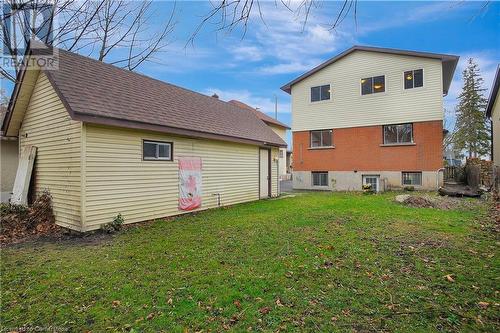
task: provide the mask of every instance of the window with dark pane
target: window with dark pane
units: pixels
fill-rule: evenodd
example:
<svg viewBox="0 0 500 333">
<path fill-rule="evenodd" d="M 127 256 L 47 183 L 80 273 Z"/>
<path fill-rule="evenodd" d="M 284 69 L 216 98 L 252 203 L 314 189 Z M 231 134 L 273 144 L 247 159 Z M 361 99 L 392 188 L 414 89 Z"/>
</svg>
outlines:
<svg viewBox="0 0 500 333">
<path fill-rule="evenodd" d="M 143 160 L 165 160 L 172 161 L 172 142 L 167 142 L 149 141 L 143 140 Z"/>
<path fill-rule="evenodd" d="M 423 69 L 419 69 L 414 71 L 414 87 L 422 87 L 423 85 Z"/>
<path fill-rule="evenodd" d="M 156 157 L 156 145 L 155 143 L 147 142 L 145 141 L 143 144 L 143 156 L 144 158 L 148 158 L 155 159 Z"/>
<path fill-rule="evenodd" d="M 362 79 L 361 80 L 361 85 L 362 95 L 372 94 L 373 92 L 372 86 L 373 80 L 372 78 L 364 78 Z"/>
<path fill-rule="evenodd" d="M 328 186 L 328 172 L 312 172 L 312 185 L 315 186 Z"/>
<path fill-rule="evenodd" d="M 374 93 L 385 92 L 385 76 L 378 76 L 373 78 L 373 91 Z"/>
<path fill-rule="evenodd" d="M 366 95 L 376 93 L 385 92 L 385 76 L 383 75 L 379 76 L 366 78 L 361 79 L 361 93 L 362 95 Z"/>
<path fill-rule="evenodd" d="M 420 172 L 402 172 L 402 184 L 405 185 L 422 185 L 422 173 Z"/>
<path fill-rule="evenodd" d="M 311 89 L 311 102 L 314 102 L 328 100 L 330 99 L 330 85 L 321 85 L 323 86 L 319 86 L 313 87 Z"/>
<path fill-rule="evenodd" d="M 333 131 L 331 130 L 318 130 L 316 131 L 311 131 L 310 133 L 311 139 L 311 143 L 310 145 L 312 148 L 317 147 L 328 147 L 332 146 L 332 135 Z"/>
<path fill-rule="evenodd" d="M 423 69 L 419 69 L 417 70 L 413 70 L 404 72 L 404 88 L 406 89 L 410 89 L 420 87 L 424 86 L 423 85 Z"/>
<path fill-rule="evenodd" d="M 405 89 L 409 89 L 413 88 L 413 79 L 414 79 L 413 75 L 413 71 L 408 71 L 404 72 L 404 87 Z"/>
<path fill-rule="evenodd" d="M 383 126 L 384 144 L 396 144 L 413 143 L 413 126 L 410 122 L 409 124 L 387 125 Z"/>
<path fill-rule="evenodd" d="M 317 87 L 312 87 L 311 90 L 311 102 L 321 101 L 320 100 L 321 90 L 319 86 Z"/>
<path fill-rule="evenodd" d="M 325 85 L 321 86 L 321 100 L 329 100 L 330 98 L 330 85 Z"/>
</svg>

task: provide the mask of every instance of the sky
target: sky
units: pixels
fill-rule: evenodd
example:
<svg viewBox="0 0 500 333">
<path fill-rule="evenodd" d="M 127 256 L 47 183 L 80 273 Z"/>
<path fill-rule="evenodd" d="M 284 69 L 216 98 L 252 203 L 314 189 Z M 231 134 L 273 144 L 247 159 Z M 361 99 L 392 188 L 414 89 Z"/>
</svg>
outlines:
<svg viewBox="0 0 500 333">
<path fill-rule="evenodd" d="M 170 37 L 170 44 L 153 62 L 142 65 L 137 70 L 149 76 L 209 95 L 216 93 L 223 100 L 238 99 L 274 117 L 274 100 L 278 99 L 278 120 L 291 124 L 290 96 L 279 89 L 282 85 L 353 45 L 364 45 L 460 55 L 460 60 L 449 93 L 445 100 L 446 127 L 453 129 L 455 103 L 461 88 L 461 73 L 468 57 L 472 57 L 478 63 L 485 81 L 484 88 L 490 88 L 500 56 L 500 2 L 492 1 L 485 7 L 485 1 L 466 1 L 426 2 L 392 1 L 386 2 L 358 1 L 356 21 L 351 13 L 335 31 L 330 29 L 342 2 L 327 1 L 312 9 L 305 24 L 303 15 L 290 12 L 280 1 L 261 1 L 260 5 L 263 18 L 256 12 L 251 17 L 245 34 L 240 27 L 230 31 L 219 31 L 215 20 L 204 25 L 192 43 L 188 42 L 203 18 L 212 8 L 210 1 L 177 1 L 175 5 L 175 29 Z M 153 8 L 155 13 L 151 20 L 153 28 L 167 19 L 173 6 L 170 1 L 154 1 Z M 296 8 L 296 3 L 291 2 L 289 7 Z"/>
</svg>

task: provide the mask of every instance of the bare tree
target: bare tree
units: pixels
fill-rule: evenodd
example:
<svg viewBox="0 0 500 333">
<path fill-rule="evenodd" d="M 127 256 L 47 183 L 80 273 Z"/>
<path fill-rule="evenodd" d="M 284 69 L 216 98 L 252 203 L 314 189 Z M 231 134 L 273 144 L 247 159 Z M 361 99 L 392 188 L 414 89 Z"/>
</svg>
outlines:
<svg viewBox="0 0 500 333">
<path fill-rule="evenodd" d="M 94 57 L 101 61 L 108 61 L 118 66 L 131 70 L 135 69 L 146 61 L 153 61 L 156 54 L 164 50 L 169 43 L 169 37 L 175 26 L 174 18 L 175 10 L 175 3 L 168 18 L 157 29 L 153 29 L 151 1 L 140 1 L 106 0 L 100 1 L 59 0 L 5 0 L 6 4 L 12 8 L 12 12 L 3 15 L 0 23 L 2 44 L 15 65 L 14 70 L 4 66 L 0 66 L 0 75 L 14 82 L 20 67 L 20 61 L 22 48 L 31 38 L 35 37 L 47 44 Z"/>
<path fill-rule="evenodd" d="M 246 33 L 250 19 L 254 16 L 259 17 L 264 23 L 264 12 L 260 0 L 221 0 L 212 2 L 212 8 L 204 17 L 191 36 L 188 42 L 192 43 L 202 28 L 208 23 L 214 23 L 219 31 L 225 30 L 231 31 L 238 27 L 242 27 L 244 35 Z M 290 14 L 302 19 L 304 28 L 312 11 L 321 8 L 322 1 L 316 0 L 303 0 L 296 2 L 288 0 L 275 0 L 274 5 L 277 7 L 281 7 L 290 12 Z M 334 31 L 344 20 L 351 13 L 355 21 L 357 16 L 357 8 L 358 0 L 341 0 L 340 7 L 337 12 L 332 15 L 332 21 L 329 28 Z"/>
</svg>

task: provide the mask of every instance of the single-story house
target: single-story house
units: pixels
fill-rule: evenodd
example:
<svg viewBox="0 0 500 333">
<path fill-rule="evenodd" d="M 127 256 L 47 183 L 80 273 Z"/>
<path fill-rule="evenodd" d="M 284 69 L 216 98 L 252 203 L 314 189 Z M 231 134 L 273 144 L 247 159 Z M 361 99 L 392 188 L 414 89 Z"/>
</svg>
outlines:
<svg viewBox="0 0 500 333">
<path fill-rule="evenodd" d="M 0 132 L 0 188 L 0 202 L 8 202 L 13 189 L 14 179 L 15 179 L 18 162 L 18 142 L 17 137 L 7 137 L 3 135 L 3 132 Z M 0 127 L 3 122 L 6 112 L 6 108 L 0 105 Z"/>
<path fill-rule="evenodd" d="M 47 188 L 53 197 L 53 206 L 57 224 L 79 231 L 92 230 L 112 221 L 118 214 L 122 215 L 126 224 L 180 214 L 187 212 L 278 196 L 278 150 L 287 145 L 272 129 L 252 113 L 227 102 L 63 50 L 57 50 L 57 70 L 33 67 L 22 70 L 10 102 L 3 130 L 7 136 L 18 136 L 20 152 L 35 145 L 37 152 L 33 173 L 36 194 Z M 25 57 L 36 57 L 29 50 Z"/>
</svg>

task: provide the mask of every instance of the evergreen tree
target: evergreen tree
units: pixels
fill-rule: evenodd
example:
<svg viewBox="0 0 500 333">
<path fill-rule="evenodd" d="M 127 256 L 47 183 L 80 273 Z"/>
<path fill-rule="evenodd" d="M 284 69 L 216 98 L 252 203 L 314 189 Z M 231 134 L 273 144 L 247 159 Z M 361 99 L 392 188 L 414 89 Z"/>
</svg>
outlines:
<svg viewBox="0 0 500 333">
<path fill-rule="evenodd" d="M 455 148 L 466 153 L 469 158 L 483 156 L 490 153 L 490 124 L 485 117 L 487 101 L 483 94 L 485 90 L 482 86 L 483 82 L 479 68 L 472 58 L 469 58 L 467 68 L 462 72 L 463 80 L 463 84 L 462 91 L 458 98 L 459 102 L 456 108 L 456 119 L 455 130 L 453 136 L 453 141 Z"/>
</svg>

